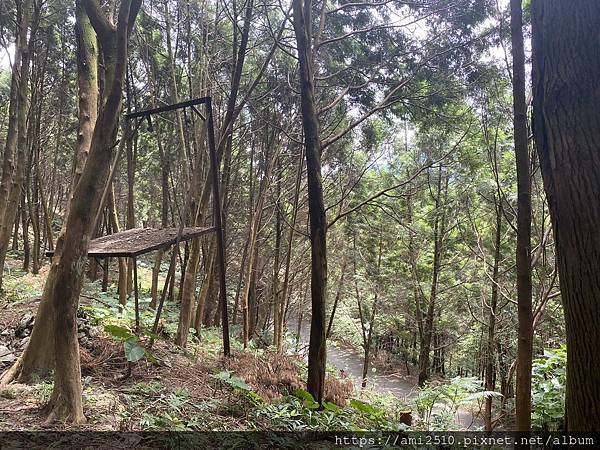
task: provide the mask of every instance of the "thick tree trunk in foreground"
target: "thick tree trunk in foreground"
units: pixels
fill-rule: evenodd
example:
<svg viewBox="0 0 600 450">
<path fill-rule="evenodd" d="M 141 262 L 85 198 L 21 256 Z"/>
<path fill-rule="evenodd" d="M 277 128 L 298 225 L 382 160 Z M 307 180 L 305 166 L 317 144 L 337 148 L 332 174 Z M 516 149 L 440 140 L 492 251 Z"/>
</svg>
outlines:
<svg viewBox="0 0 600 450">
<path fill-rule="evenodd" d="M 531 383 L 533 332 L 531 264 L 531 209 L 530 164 L 527 130 L 527 108 L 525 94 L 525 59 L 522 28 L 522 19 L 521 0 L 511 0 L 511 31 L 513 66 L 513 91 L 514 137 L 517 172 L 518 209 L 517 214 L 517 248 L 516 261 L 517 283 L 518 321 L 518 348 L 516 376 L 516 430 L 521 431 L 531 431 Z"/>
<path fill-rule="evenodd" d="M 598 356 L 600 345 L 600 238 L 600 116 L 597 111 L 600 100 L 600 50 L 598 36 L 600 21 L 600 2 L 593 0 L 580 0 L 569 2 L 554 0 L 533 0 L 532 5 L 533 45 L 533 62 L 534 134 L 555 235 L 561 293 L 565 313 L 568 355 L 567 362 L 566 427 L 568 431 L 595 431 L 600 423 L 600 360 Z"/>
<path fill-rule="evenodd" d="M 106 181 L 112 153 L 114 137 L 120 107 L 127 57 L 127 48 L 129 33 L 141 4 L 141 0 L 123 0 L 120 5 L 117 28 L 110 24 L 94 0 L 84 0 L 84 5 L 92 23 L 101 40 L 103 50 L 115 48 L 114 73 L 110 74 L 111 82 L 92 137 L 90 153 L 80 180 L 73 193 L 65 225 L 57 242 L 56 252 L 49 272 L 32 337 L 20 360 L 26 360 L 29 354 L 38 350 L 31 345 L 37 328 L 48 326 L 47 317 L 53 317 L 55 326 L 51 328 L 49 339 L 53 340 L 55 365 L 54 376 L 54 388 L 48 407 L 48 421 L 61 420 L 77 423 L 85 422 L 81 393 L 81 377 L 76 317 L 87 252 L 94 219 Z M 43 311 L 45 316 L 39 317 Z"/>
<path fill-rule="evenodd" d="M 77 40 L 77 68 L 79 121 L 77 138 L 74 157 L 74 172 L 72 188 L 72 193 L 80 178 L 86 162 L 97 117 L 98 97 L 98 51 L 96 34 L 82 5 L 80 0 L 76 2 L 76 17 L 75 32 Z"/>
<path fill-rule="evenodd" d="M 327 268 L 326 237 L 327 226 L 321 179 L 321 144 L 318 119 L 314 95 L 314 73 L 313 68 L 311 20 L 311 0 L 293 0 L 293 22 L 297 44 L 299 66 L 301 106 L 307 169 L 309 213 L 310 225 L 311 259 L 311 328 L 309 344 L 307 389 L 320 404 L 323 400 L 324 390 L 326 358 L 326 306 Z"/>
</svg>

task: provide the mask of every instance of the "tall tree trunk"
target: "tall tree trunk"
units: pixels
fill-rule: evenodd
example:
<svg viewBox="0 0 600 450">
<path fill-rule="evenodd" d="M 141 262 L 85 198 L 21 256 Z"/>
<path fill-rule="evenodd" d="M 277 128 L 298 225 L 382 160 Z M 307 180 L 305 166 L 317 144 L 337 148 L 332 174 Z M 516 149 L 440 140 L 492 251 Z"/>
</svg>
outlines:
<svg viewBox="0 0 600 450">
<path fill-rule="evenodd" d="M 495 358 L 496 338 L 495 334 L 498 294 L 499 266 L 501 256 L 502 216 L 502 199 L 495 199 L 496 213 L 496 223 L 494 253 L 494 260 L 491 291 L 490 308 L 488 318 L 488 329 L 485 376 L 485 387 L 487 391 L 493 391 L 495 388 Z M 487 397 L 485 401 L 484 421 L 486 431 L 492 431 L 492 397 Z"/>
<path fill-rule="evenodd" d="M 119 305 L 124 306 L 127 304 L 128 297 L 127 282 L 127 263 L 125 257 L 117 257 L 118 265 L 118 285 Z M 108 220 L 110 224 L 111 234 L 118 233 L 121 231 L 117 210 L 114 188 L 114 183 L 111 183 L 108 194 Z M 106 260 L 107 263 L 104 272 L 107 276 L 108 270 L 108 257 Z"/>
<path fill-rule="evenodd" d="M 27 120 L 29 101 L 29 78 L 31 55 L 33 48 L 37 26 L 38 14 L 34 19 L 31 35 L 27 42 L 27 31 L 29 27 L 32 4 L 30 0 L 24 0 L 17 5 L 18 25 L 15 60 L 12 74 L 9 113 L 9 127 L 5 147 L 2 176 L 0 183 L 0 290 L 2 286 L 3 274 L 6 255 L 9 246 L 11 233 L 20 199 L 24 176 L 24 168 L 27 143 Z"/>
<path fill-rule="evenodd" d="M 243 330 L 243 344 L 246 349 L 248 345 L 248 341 L 252 338 L 252 334 L 250 324 L 252 321 L 249 316 L 251 309 L 249 306 L 250 300 L 251 286 L 253 285 L 252 278 L 256 276 L 258 250 L 257 245 L 258 237 L 261 226 L 264 206 L 271 181 L 275 162 L 278 157 L 280 147 L 275 150 L 271 150 L 273 143 L 272 135 L 267 131 L 267 135 L 272 137 L 267 139 L 265 155 L 265 167 L 263 176 L 260 184 L 257 201 L 251 219 L 248 240 L 249 245 L 248 250 L 247 266 L 245 276 L 244 288 L 242 296 Z"/>
<path fill-rule="evenodd" d="M 7 214 L 11 212 L 8 207 L 9 198 L 15 175 L 16 167 L 15 154 L 17 150 L 19 134 L 20 111 L 27 106 L 21 103 L 21 96 L 28 83 L 28 67 L 23 67 L 23 61 L 29 61 L 27 36 L 30 18 L 31 0 L 22 0 L 16 3 L 17 10 L 15 37 L 16 35 L 14 60 L 12 68 L 9 101 L 7 133 L 3 155 L 2 174 L 0 181 L 0 290 L 2 285 L 6 249 L 1 246 L 1 233 Z"/>
<path fill-rule="evenodd" d="M 413 293 L 413 298 L 415 305 L 415 319 L 417 323 L 417 331 L 419 343 L 423 341 L 424 333 L 422 306 L 422 292 L 420 288 L 420 284 L 417 260 L 417 251 L 415 243 L 415 234 L 413 226 L 413 210 L 412 197 L 410 194 L 407 198 L 407 220 L 410 227 L 409 232 L 409 236 L 408 251 L 412 275 Z M 411 351 L 412 359 L 414 365 L 416 358 L 416 352 Z M 416 344 L 417 336 L 415 336 L 413 350 Z"/>
<path fill-rule="evenodd" d="M 98 103 L 98 51 L 97 36 L 82 5 L 81 0 L 77 0 L 75 6 L 76 19 L 75 30 L 77 42 L 77 68 L 79 123 L 74 155 L 74 171 L 71 191 L 72 193 L 83 172 L 87 158 L 97 117 Z"/>
<path fill-rule="evenodd" d="M 279 306 L 283 301 L 280 288 L 280 265 L 281 249 L 282 227 L 281 183 L 281 178 L 282 174 L 280 160 L 277 156 L 277 175 L 275 209 L 276 207 L 275 218 L 275 242 L 273 268 L 272 290 L 271 294 L 273 311 L 273 343 L 277 348 L 277 343 L 280 339 L 282 322 L 279 318 L 280 313 L 284 310 Z"/>
<path fill-rule="evenodd" d="M 161 224 L 162 228 L 168 227 L 169 197 L 169 186 L 168 182 L 169 178 L 169 159 L 164 150 L 162 142 L 162 137 L 160 123 L 156 123 L 154 126 L 156 131 L 157 141 L 161 165 Z M 155 309 L 157 304 L 158 296 L 158 284 L 162 260 L 164 251 L 159 249 L 156 253 L 152 272 L 151 291 L 151 297 L 150 308 Z"/>
<path fill-rule="evenodd" d="M 134 198 L 134 189 L 137 158 L 137 134 L 127 141 L 126 148 L 127 170 L 127 192 L 126 229 L 134 229 L 136 225 L 135 221 Z M 133 269 L 134 261 L 131 257 L 127 262 L 127 268 L 126 291 L 130 297 L 133 289 Z M 128 76 L 126 85 L 127 91 L 126 99 L 127 105 L 127 112 L 131 113 L 131 99 L 134 86 L 129 80 Z M 131 133 L 129 122 L 127 120 L 125 129 L 126 137 Z"/>
<path fill-rule="evenodd" d="M 431 287 L 427 312 L 424 321 L 423 335 L 421 341 L 419 356 L 419 369 L 418 384 L 422 387 L 429 377 L 430 371 L 430 359 L 431 343 L 434 330 L 435 306 L 437 298 L 437 293 L 443 250 L 443 243 L 446 225 L 446 204 L 448 177 L 447 175 L 443 176 L 443 169 L 441 165 L 438 170 L 437 189 L 435 204 L 434 235 L 434 254 Z M 444 177 L 444 185 L 441 183 Z M 443 194 L 444 200 L 441 199 Z"/>
<path fill-rule="evenodd" d="M 311 327 L 309 344 L 307 389 L 318 403 L 323 402 L 326 361 L 326 309 L 327 267 L 326 236 L 327 226 L 321 178 L 321 143 L 317 111 L 314 94 L 314 77 L 312 43 L 312 4 L 311 0 L 293 0 L 293 22 L 298 51 L 301 107 L 307 170 L 311 252 Z"/>
<path fill-rule="evenodd" d="M 285 323 L 285 305 L 288 301 L 289 296 L 290 274 L 291 260 L 294 236 L 294 235 L 298 212 L 298 207 L 304 161 L 304 147 L 301 147 L 301 151 L 299 156 L 297 169 L 292 208 L 292 216 L 290 222 L 290 233 L 287 246 L 284 277 L 282 289 L 281 302 L 281 307 L 282 309 L 279 316 L 280 324 L 279 326 L 280 334 L 276 343 L 277 351 L 281 353 L 283 344 L 283 330 Z"/>
<path fill-rule="evenodd" d="M 25 272 L 29 271 L 30 259 L 29 229 L 29 220 L 27 212 L 26 203 L 26 199 L 25 194 L 23 191 L 21 194 L 21 206 L 20 210 L 21 216 L 21 222 L 23 242 L 23 263 L 22 267 Z"/>
<path fill-rule="evenodd" d="M 517 172 L 517 188 L 518 194 L 516 267 L 517 277 L 518 329 L 518 350 L 516 376 L 516 430 L 521 431 L 531 431 L 531 382 L 533 334 L 531 263 L 531 215 L 530 162 L 528 144 L 527 121 L 527 109 L 525 93 L 525 58 L 523 41 L 521 0 L 511 0 L 511 32 L 513 67 L 513 87 L 514 137 Z"/>
<path fill-rule="evenodd" d="M 598 29 L 600 14 L 600 2 L 593 0 L 579 0 L 575 2 L 563 2 L 555 0 L 533 0 L 532 5 L 533 45 L 533 115 L 534 135 L 554 230 L 562 300 L 565 314 L 567 348 L 566 431 L 596 431 L 600 422 L 600 361 L 597 354 L 600 344 L 600 271 L 597 266 L 600 259 L 600 203 L 600 117 L 597 112 L 600 101 L 600 58 L 598 52 Z"/>
<path fill-rule="evenodd" d="M 24 352 L 2 381 L 18 374 L 31 377 L 31 373 L 23 373 L 24 361 L 39 352 L 39 335 L 53 342 L 53 351 L 44 357 L 53 359 L 55 364 L 53 392 L 48 407 L 48 421 L 61 420 L 77 423 L 84 422 L 78 340 L 76 315 L 90 236 L 109 168 L 120 108 L 127 57 L 127 49 L 130 32 L 142 0 L 122 0 L 119 10 L 117 27 L 111 25 L 95 0 L 83 0 L 83 4 L 101 41 L 103 52 L 114 51 L 114 64 L 106 94 L 106 99 L 99 115 L 92 139 L 90 153 L 80 180 L 73 193 L 64 227 L 57 241 L 57 245 L 30 340 Z M 54 324 L 47 320 L 48 316 L 54 318 Z"/>
<path fill-rule="evenodd" d="M 366 319 L 363 310 L 362 303 L 359 296 L 358 286 L 356 280 L 356 266 L 355 268 L 355 283 L 357 295 L 363 342 L 364 357 L 363 362 L 362 381 L 361 385 L 363 389 L 367 386 L 368 376 L 371 354 L 373 336 L 374 324 L 377 312 L 379 296 L 379 279 L 376 282 L 376 286 L 373 303 L 371 309 L 371 314 L 369 318 L 368 327 L 365 321 Z M 381 265 L 382 249 L 383 241 L 380 234 L 377 263 L 377 278 L 379 278 Z"/>
</svg>

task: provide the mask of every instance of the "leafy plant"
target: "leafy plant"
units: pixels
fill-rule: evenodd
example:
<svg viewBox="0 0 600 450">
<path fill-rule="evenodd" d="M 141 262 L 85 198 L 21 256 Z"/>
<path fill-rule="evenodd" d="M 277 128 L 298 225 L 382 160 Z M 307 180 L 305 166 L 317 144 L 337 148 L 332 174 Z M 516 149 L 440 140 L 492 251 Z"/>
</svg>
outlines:
<svg viewBox="0 0 600 450">
<path fill-rule="evenodd" d="M 366 426 L 370 429 L 386 430 L 395 431 L 399 431 L 407 427 L 403 424 L 389 419 L 388 411 L 380 407 L 374 405 L 357 399 L 351 399 L 349 403 L 350 407 L 357 411 L 361 419 L 362 427 Z"/>
<path fill-rule="evenodd" d="M 33 385 L 33 391 L 35 395 L 42 403 L 46 402 L 50 399 L 53 389 L 53 383 L 45 381 L 43 381 Z"/>
<path fill-rule="evenodd" d="M 261 405 L 254 410 L 253 417 L 255 421 L 268 421 L 267 426 L 290 431 L 328 431 L 345 430 L 360 431 L 377 429 L 378 430 L 392 430 L 396 431 L 406 428 L 403 424 L 390 420 L 386 410 L 354 398 L 349 402 L 349 406 L 343 408 L 329 402 L 323 402 L 320 408 L 311 394 L 303 389 L 296 389 L 293 394 L 285 397 L 278 403 Z M 261 425 L 254 425 L 259 429 Z"/>
<path fill-rule="evenodd" d="M 296 389 L 293 395 L 284 397 L 279 403 L 259 405 L 253 412 L 253 419 L 256 421 L 267 421 L 269 427 L 291 431 L 343 430 L 345 430 L 352 426 L 348 419 L 345 411 L 332 403 L 324 402 L 322 411 L 319 409 L 319 405 L 314 399 L 311 394 L 304 390 L 300 389 Z M 257 428 L 262 428 L 255 424 L 253 425 Z"/>
<path fill-rule="evenodd" d="M 150 352 L 140 345 L 138 338 L 133 334 L 127 328 L 115 325 L 105 325 L 104 330 L 113 338 L 123 342 L 124 346 L 124 353 L 128 362 L 136 362 L 145 357 L 152 362 L 156 361 L 155 357 Z"/>
<path fill-rule="evenodd" d="M 459 409 L 463 407 L 469 407 L 475 402 L 481 402 L 488 397 L 497 398 L 502 395 L 497 392 L 484 390 L 481 381 L 474 377 L 455 377 L 447 383 L 434 386 L 428 385 L 421 389 L 415 401 L 416 408 L 421 420 L 422 426 L 427 430 L 437 430 L 444 431 L 450 429 L 454 424 L 454 418 Z"/>
<path fill-rule="evenodd" d="M 532 426 L 535 431 L 556 431 L 561 429 L 563 425 L 565 412 L 564 410 L 566 386 L 566 361 L 567 355 L 566 346 L 564 345 L 556 349 L 545 349 L 542 357 L 538 358 L 533 361 L 532 375 L 532 405 L 533 409 L 532 418 Z"/>
<path fill-rule="evenodd" d="M 262 398 L 255 392 L 252 389 L 243 379 L 239 377 L 233 376 L 233 372 L 229 371 L 221 371 L 221 372 L 211 375 L 212 378 L 217 380 L 222 383 L 231 387 L 233 391 L 241 393 L 253 403 L 256 404 L 261 402 Z"/>
</svg>

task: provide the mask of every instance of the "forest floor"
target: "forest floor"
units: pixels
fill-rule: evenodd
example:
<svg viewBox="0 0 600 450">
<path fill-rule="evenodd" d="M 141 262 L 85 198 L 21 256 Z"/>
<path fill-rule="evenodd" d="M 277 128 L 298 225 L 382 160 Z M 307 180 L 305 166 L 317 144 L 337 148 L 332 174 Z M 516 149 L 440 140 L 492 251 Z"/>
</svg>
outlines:
<svg viewBox="0 0 600 450">
<path fill-rule="evenodd" d="M 266 404 L 275 402 L 297 389 L 305 387 L 306 367 L 300 355 L 279 355 L 263 348 L 243 351 L 238 340 L 233 339 L 233 358 L 222 358 L 219 330 L 206 329 L 200 342 L 194 337 L 186 349 L 179 348 L 166 339 L 157 339 L 152 348 L 151 355 L 134 363 L 130 375 L 122 343 L 103 330 L 107 323 L 122 324 L 132 312 L 126 312 L 117 323 L 110 317 L 115 311 L 110 302 L 110 294 L 101 293 L 97 282 L 84 288 L 78 322 L 83 389 L 84 407 L 87 423 L 77 429 L 104 431 L 139 430 L 247 430 L 274 427 L 256 414 L 254 393 Z M 0 373 L 9 367 L 25 348 L 33 326 L 47 269 L 43 269 L 38 276 L 19 271 L 19 260 L 8 260 L 4 291 L 0 297 Z M 32 385 L 13 383 L 0 392 L 0 430 L 64 430 L 70 428 L 63 424 L 44 425 L 44 409 L 52 390 L 52 379 L 36 379 Z M 353 393 L 351 380 L 341 380 L 330 374 L 327 379 L 327 400 L 342 407 Z M 166 306 L 162 334 L 166 335 L 173 321 Z M 236 388 L 237 379 L 242 381 L 250 390 Z M 147 346 L 147 338 L 140 337 L 140 345 Z M 230 373 L 232 381 L 219 378 Z"/>
<path fill-rule="evenodd" d="M 157 340 L 151 350 L 153 361 L 143 359 L 134 364 L 131 373 L 127 377 L 127 361 L 123 352 L 123 344 L 116 341 L 91 324 L 91 320 L 83 316 L 78 319 L 79 328 L 84 407 L 88 423 L 79 429 L 100 431 L 170 429 L 245 430 L 257 428 L 258 420 L 248 415 L 252 408 L 250 400 L 232 386 L 220 380 L 219 376 L 227 371 L 243 380 L 266 402 L 271 402 L 294 390 L 303 388 L 302 357 L 278 354 L 262 350 L 248 351 L 234 350 L 232 358 L 223 358 L 220 354 L 220 340 L 216 330 L 207 330 L 202 344 L 190 345 L 188 349 L 182 350 L 165 340 Z M 51 380 L 36 380 L 34 385 L 12 384 L 0 393 L 0 430 L 66 429 L 62 424 L 44 425 L 44 405 L 49 399 L 52 389 Z M 3 304 L 0 327 L 3 331 L 1 345 L 14 349 L 15 356 L 19 355 L 23 346 L 21 336 L 29 333 L 33 325 L 32 318 L 40 299 L 32 299 L 7 308 Z M 327 381 L 327 400 L 343 406 L 353 390 L 352 382 L 329 377 Z M 5 362 L 0 370 L 6 369 L 10 365 Z M 148 342 L 142 339 L 142 346 Z"/>
<path fill-rule="evenodd" d="M 87 423 L 77 429 L 104 431 L 177 430 L 307 430 L 340 429 L 395 429 L 409 410 L 415 413 L 417 391 L 409 378 L 381 372 L 371 377 L 368 389 L 359 389 L 363 358 L 351 349 L 330 345 L 326 389 L 327 410 L 318 416 L 312 410 L 311 401 L 305 398 L 306 363 L 302 351 L 279 355 L 268 348 L 252 347 L 245 351 L 236 336 L 239 327 L 232 326 L 232 359 L 222 357 L 220 330 L 207 328 L 200 339 L 193 336 L 185 350 L 175 346 L 170 339 L 177 327 L 177 305 L 166 303 L 160 330 L 152 349 L 136 362 L 129 373 L 123 338 L 118 335 L 132 328 L 135 312 L 129 306 L 120 312 L 114 285 L 104 293 L 97 282 L 85 284 L 80 301 L 78 320 L 84 406 Z M 45 267 L 37 276 L 19 270 L 20 260 L 8 260 L 3 292 L 0 296 L 0 373 L 7 369 L 23 350 L 29 340 L 47 271 Z M 52 379 L 36 379 L 32 385 L 13 383 L 0 392 L 0 430 L 70 430 L 66 424 L 44 424 L 44 407 L 52 392 Z M 149 329 L 154 318 L 153 311 L 147 308 L 148 298 L 141 298 L 142 329 Z M 143 293 L 150 271 L 142 263 L 140 269 Z M 141 348 L 148 347 L 148 334 L 134 338 Z M 456 426 L 467 429 L 473 422 L 459 418 Z M 286 337 L 287 348 L 294 348 L 295 337 L 290 335 Z M 301 347 L 307 342 L 305 330 L 300 339 Z"/>
</svg>

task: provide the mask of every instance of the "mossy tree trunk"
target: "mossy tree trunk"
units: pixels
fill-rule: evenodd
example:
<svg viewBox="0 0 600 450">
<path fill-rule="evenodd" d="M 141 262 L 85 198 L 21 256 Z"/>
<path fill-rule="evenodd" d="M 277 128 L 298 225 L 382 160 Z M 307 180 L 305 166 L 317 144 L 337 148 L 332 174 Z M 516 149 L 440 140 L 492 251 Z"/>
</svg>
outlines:
<svg viewBox="0 0 600 450">
<path fill-rule="evenodd" d="M 130 33 L 142 0 L 122 0 L 119 9 L 117 26 L 110 23 L 95 0 L 83 0 L 82 3 L 99 38 L 106 61 L 108 52 L 114 56 L 114 70 L 109 74 L 110 82 L 105 90 L 105 97 L 92 136 L 89 153 L 84 169 L 72 195 L 65 224 L 57 241 L 55 254 L 51 265 L 31 339 L 22 356 L 14 366 L 21 366 L 20 375 L 26 378 L 32 374 L 23 372 L 23 362 L 34 359 L 39 350 L 35 345 L 39 340 L 33 336 L 45 335 L 53 344 L 53 350 L 47 358 L 54 358 L 54 389 L 47 408 L 48 416 L 47 421 L 62 420 L 80 424 L 85 421 L 81 393 L 81 376 L 76 318 L 87 253 L 94 220 L 106 182 L 113 151 L 113 146 L 121 104 L 121 100 L 127 60 L 127 50 Z"/>
<path fill-rule="evenodd" d="M 33 45 L 35 31 L 33 26 L 29 42 L 27 38 L 30 24 L 32 4 L 31 0 L 22 0 L 15 3 L 17 8 L 15 53 L 11 76 L 10 92 L 9 97 L 8 126 L 3 156 L 2 173 L 0 180 L 0 289 L 2 285 L 4 264 L 21 192 L 25 159 L 26 129 L 29 88 L 29 74 L 31 46 Z"/>
</svg>

